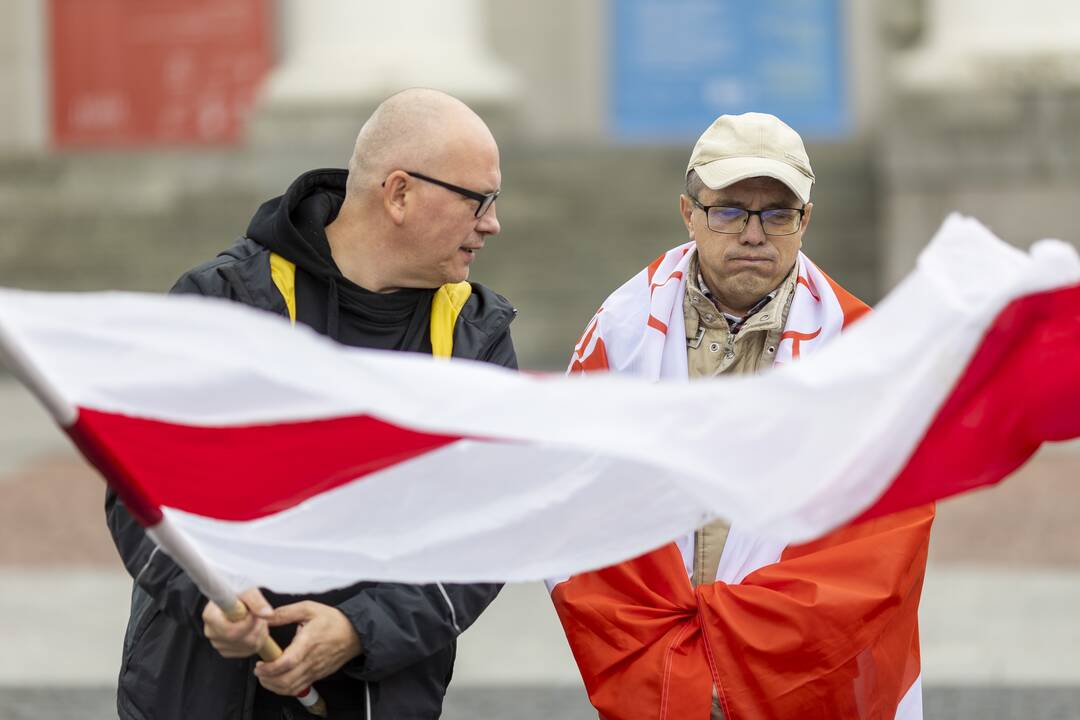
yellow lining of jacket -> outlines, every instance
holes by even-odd
[[[451,358],[453,347],[453,331],[462,308],[470,296],[473,289],[468,281],[457,283],[449,283],[437,288],[432,303],[430,325],[430,335],[433,357]],[[284,299],[291,322],[296,324],[295,275],[295,264],[276,253],[271,253],[270,260],[271,276],[272,280]]]
[[[295,286],[295,264],[276,253],[271,253],[270,258],[271,277],[275,285],[283,297],[288,310],[291,323],[295,325],[296,321]]]

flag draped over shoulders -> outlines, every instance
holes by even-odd
[[[686,343],[682,333],[684,320],[682,304],[694,243],[686,243],[664,253],[609,296],[588,324],[572,355],[568,373],[611,371],[647,379],[678,382],[687,380]],[[803,254],[798,253],[799,273],[789,315],[773,365],[783,365],[815,350],[839,335],[842,329],[869,311],[868,306],[836,283]]]
[[[921,717],[919,646],[917,615],[934,509],[924,506],[839,530],[818,542],[786,548],[779,562],[761,567],[736,584],[716,583],[699,587],[703,629],[715,662],[718,684],[729,718],[911,718]]]
[[[555,584],[552,596],[592,703],[607,720],[646,718],[708,718],[714,685],[727,718],[921,718],[917,611],[933,511],[923,507],[833,533],[828,546],[793,546],[784,552],[782,561],[767,564],[736,583],[717,582],[692,588],[679,548],[673,543],[633,560]]]
[[[727,718],[920,718],[917,612],[934,509],[926,506],[839,530],[813,543],[787,547],[741,530],[737,521],[731,528],[717,570],[718,582],[693,587],[690,580],[693,535],[615,567],[549,582],[555,605],[593,703],[607,720],[646,718],[708,718],[714,699]],[[693,243],[670,249],[611,295],[588,325],[571,358],[570,373],[613,371],[657,380],[686,381],[687,367],[682,304]],[[800,253],[795,292],[773,364],[783,365],[816,352],[869,310],[866,305],[847,292]],[[727,448],[718,446],[715,462],[720,472]],[[785,453],[786,437],[774,440],[774,451]],[[812,465],[803,469],[808,478],[816,471]]]

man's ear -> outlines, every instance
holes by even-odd
[[[400,225],[404,223],[408,199],[408,191],[410,187],[410,178],[404,171],[398,170],[390,174],[382,185],[382,200],[384,208],[388,216],[395,225]]]
[[[691,240],[695,240],[692,219],[692,214],[695,207],[689,197],[684,194],[680,194],[680,212],[689,236]]]
[[[802,226],[800,230],[800,248],[806,231],[810,224],[813,207],[813,203],[807,202],[804,208]]]

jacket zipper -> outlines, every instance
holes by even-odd
[[[449,596],[442,583],[436,583],[439,590],[449,610],[451,623],[455,631],[460,635],[462,631],[458,624],[455,609]]]

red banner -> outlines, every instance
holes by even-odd
[[[50,21],[53,140],[57,146],[74,147],[139,146],[181,144],[226,144],[238,140],[252,105],[255,93],[270,65],[270,21],[266,0],[50,0]]]

